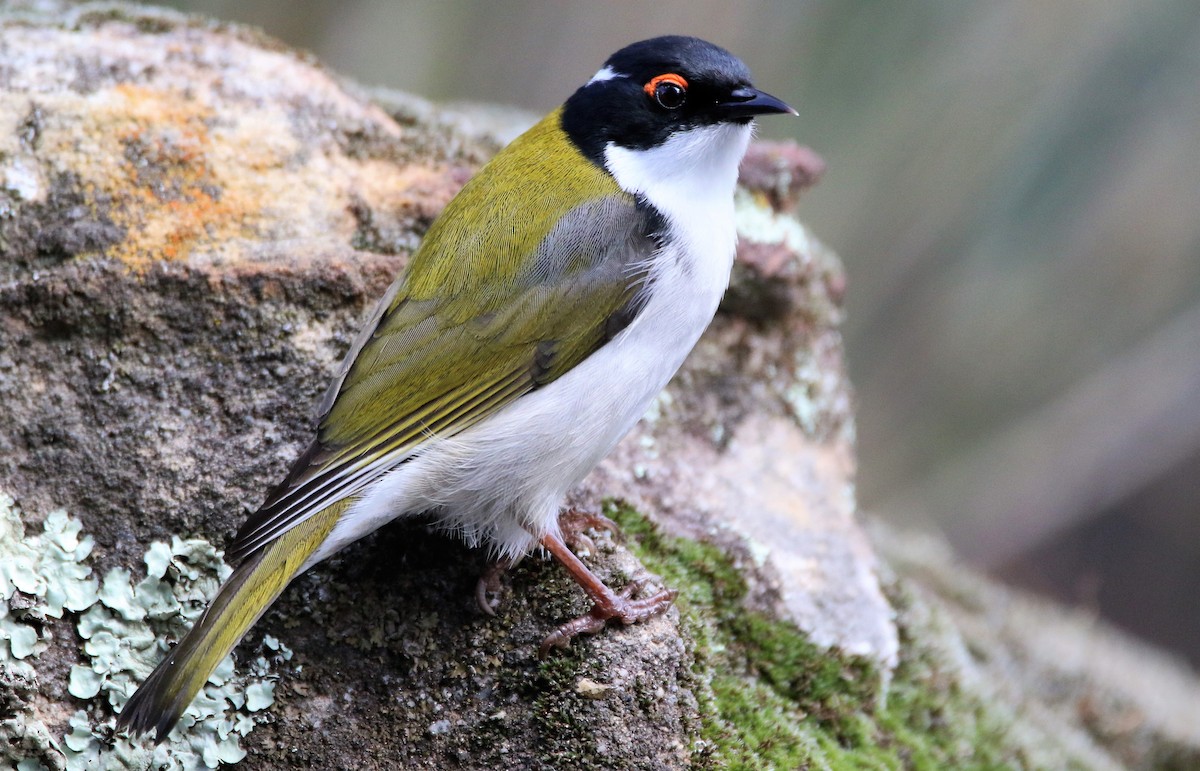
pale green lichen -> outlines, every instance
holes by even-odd
[[[804,345],[796,346],[790,362],[785,360],[764,367],[764,372],[797,425],[813,438],[824,439],[836,431],[852,443],[854,430],[845,375],[837,364],[843,357],[840,339],[836,334],[818,334]],[[792,216],[772,209],[761,195],[740,188],[735,195],[735,220],[740,240],[753,244],[783,247],[792,263],[787,269],[800,271],[805,289],[802,314],[817,321],[815,327],[836,327],[842,316],[839,292],[833,288],[842,284],[840,264],[835,255],[810,233],[806,227]]]
[[[256,712],[268,707],[273,703],[274,697],[274,683],[263,681],[251,685],[246,688],[245,695],[245,708],[251,712]]]
[[[819,249],[823,249],[809,231],[794,216],[776,211],[754,194],[742,188],[738,188],[735,194],[735,224],[739,238],[762,244],[783,244],[801,260],[806,260]]]
[[[802,349],[795,353],[791,385],[786,388],[783,394],[785,403],[798,425],[810,436],[819,436],[822,427],[828,420],[830,396],[836,392],[840,384],[836,373],[831,373],[817,358],[812,351]]]
[[[166,637],[178,637],[203,610],[229,571],[218,550],[204,540],[172,538],[172,544],[153,543],[145,554],[146,577],[135,583],[128,570],[112,569],[98,582],[87,562],[94,540],[82,534],[82,523],[59,510],[45,518],[41,533],[26,537],[14,500],[0,492],[0,680],[6,687],[5,712],[12,716],[0,722],[0,764],[23,770],[126,767],[166,769],[211,768],[243,759],[240,738],[250,732],[274,700],[273,668],[290,659],[292,653],[275,638],[264,638],[264,652],[236,674],[232,657],[226,657],[162,746],[112,736],[114,715],[166,651]],[[60,740],[45,722],[54,718],[36,708],[28,697],[39,692],[38,660],[54,646],[75,638],[57,627],[70,622],[84,642],[78,663],[70,665],[66,691],[83,705],[68,720]]]

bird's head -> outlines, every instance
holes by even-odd
[[[562,128],[586,156],[615,174],[613,155],[653,153],[657,163],[687,164],[697,162],[707,149],[719,154],[727,141],[740,141],[743,150],[754,116],[778,113],[797,114],[790,105],[753,87],[749,70],[740,59],[720,47],[694,37],[663,36],[634,43],[613,54],[591,80],[572,95],[563,107]]]

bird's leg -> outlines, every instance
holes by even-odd
[[[475,599],[481,611],[490,616],[495,616],[500,603],[500,595],[503,589],[502,580],[504,575],[516,564],[516,560],[510,559],[498,559],[487,566],[478,580],[475,592]]]
[[[679,593],[672,589],[666,589],[647,598],[633,600],[629,597],[641,586],[640,582],[635,582],[618,593],[611,589],[584,565],[557,535],[547,533],[540,542],[567,570],[593,601],[593,607],[588,613],[564,624],[545,638],[539,648],[539,657],[545,657],[553,647],[567,647],[572,638],[580,634],[593,634],[603,629],[609,620],[617,619],[627,626],[662,613],[671,605]]]
[[[564,542],[574,550],[592,554],[598,552],[595,543],[584,531],[588,529],[603,530],[615,533],[619,531],[618,525],[610,519],[598,513],[571,509],[560,515],[559,522]],[[489,564],[480,576],[475,589],[475,598],[478,606],[483,613],[494,617],[500,604],[500,596],[503,590],[503,576],[516,565],[517,560],[509,559],[500,559]]]

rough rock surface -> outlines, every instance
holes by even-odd
[[[487,558],[413,522],[388,526],[297,581],[238,649],[242,660],[253,660],[267,634],[291,648],[292,659],[274,664],[274,706],[245,705],[261,723],[241,741],[254,767],[575,768],[786,767],[924,758],[948,767],[980,763],[1104,766],[1109,756],[1084,729],[1043,730],[970,695],[954,662],[915,638],[936,614],[892,580],[881,586],[871,547],[855,522],[852,412],[837,326],[844,281],[837,259],[782,211],[819,171],[805,152],[784,147],[754,152],[739,199],[740,258],[721,313],[655,409],[571,498],[576,505],[607,510],[629,527],[629,542],[598,537],[597,569],[617,583],[653,570],[683,591],[677,608],[651,622],[581,640],[544,663],[533,654],[544,632],[585,609],[582,597],[553,565],[532,557],[513,570],[498,618],[476,611],[471,590]],[[132,6],[16,3],[0,14],[0,460],[0,491],[15,498],[30,533],[63,507],[96,542],[71,557],[106,579],[116,567],[138,574],[150,543],[197,536],[222,544],[309,439],[313,405],[357,328],[438,211],[514,125],[393,95],[378,102],[303,57],[245,29]],[[68,676],[96,654],[78,638],[79,610],[47,615],[17,578],[0,596],[8,605],[0,631],[38,639],[36,657],[14,643],[0,652],[5,757],[68,767],[92,750],[123,758],[129,744],[108,731],[131,674],[90,699]],[[34,680],[18,682],[7,656],[36,661]],[[167,579],[191,569],[176,542]],[[90,601],[119,612],[118,592],[102,590]]]

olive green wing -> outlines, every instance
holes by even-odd
[[[587,201],[568,212],[534,251],[533,257],[486,271],[484,279],[473,284],[461,274],[442,282],[459,290],[440,294],[428,280],[428,255],[419,252],[410,268],[383,300],[371,332],[357,341],[326,399],[316,441],[293,467],[284,483],[273,491],[261,509],[244,524],[228,554],[235,562],[334,502],[356,492],[413,454],[430,436],[450,437],[495,413],[519,397],[560,377],[627,327],[641,310],[659,225],[652,211],[622,193]]]

